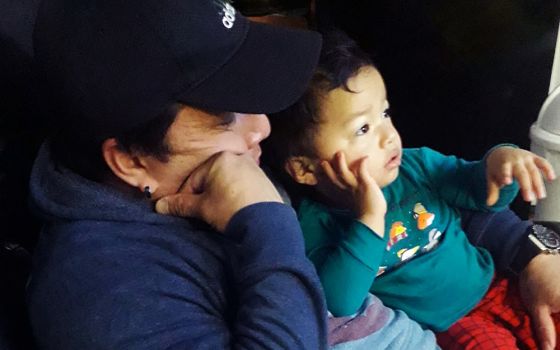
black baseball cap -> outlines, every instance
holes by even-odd
[[[49,91],[59,109],[58,114],[71,122],[112,132],[126,131],[154,119],[173,103],[178,102],[201,109],[248,113],[272,113],[288,107],[303,93],[316,65],[322,41],[318,33],[249,22],[226,1],[212,0],[44,0],[39,11],[34,34],[35,63],[49,83]]]

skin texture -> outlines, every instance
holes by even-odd
[[[224,232],[229,221],[237,211],[249,205],[261,202],[283,202],[275,187],[253,159],[247,154],[236,155],[230,152],[219,152],[206,161],[193,172],[179,193],[162,198],[156,204],[156,211],[163,214],[170,214],[185,217],[197,217],[210,224],[220,232]]]
[[[257,163],[261,153],[259,143],[270,134],[270,126],[266,116],[234,113],[229,113],[222,116],[217,116],[185,106],[179,113],[175,121],[171,126],[166,135],[166,141],[171,151],[169,159],[165,162],[153,157],[144,158],[148,175],[154,189],[153,197],[157,199],[165,195],[176,193],[187,177],[198,167],[215,154],[226,151],[238,155],[248,155]]]
[[[487,158],[487,175],[488,191],[487,204],[491,206],[496,203],[499,197],[499,189],[505,185],[511,184],[514,177],[519,183],[521,193],[525,201],[532,202],[538,199],[542,199],[546,197],[546,193],[542,176],[544,175],[547,180],[552,181],[557,177],[550,163],[545,159],[525,150],[518,149],[511,147],[499,147],[489,154]]]
[[[315,186],[317,192],[323,196],[325,201],[333,205],[354,208],[358,218],[380,236],[384,236],[384,217],[386,210],[386,203],[380,189],[396,179],[402,151],[400,136],[392,124],[388,111],[389,105],[387,100],[384,82],[378,71],[372,67],[365,67],[346,83],[352,92],[339,88],[328,92],[322,100],[320,123],[315,131],[314,146],[315,158],[305,157],[295,157],[288,160],[287,168],[297,182]]]
[[[110,139],[104,142],[103,147],[104,158],[115,175],[129,185],[141,191],[148,185],[152,191],[152,199],[157,200],[156,209],[159,213],[200,218],[222,232],[233,215],[242,208],[254,203],[271,201],[282,202],[281,197],[258,165],[261,152],[259,143],[270,134],[270,125],[266,116],[262,114],[225,113],[220,115],[214,115],[184,105],[167,132],[165,139],[170,151],[168,159],[164,161],[154,157],[141,154],[130,154],[119,150],[114,139]]]
[[[533,258],[520,275],[519,281],[519,285],[521,296],[530,314],[533,326],[542,349],[545,350],[551,350],[555,349],[557,342],[557,336],[553,318],[551,314],[560,312],[560,272],[558,267],[560,266],[560,255],[540,254]]]

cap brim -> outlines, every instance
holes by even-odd
[[[299,30],[256,23],[248,22],[249,28],[244,41],[234,55],[224,65],[208,78],[194,88],[178,96],[179,100],[194,107],[209,109],[217,111],[225,111],[247,113],[273,113],[285,109],[296,101],[304,92],[316,66],[320,52],[321,44],[321,35],[315,32]]]

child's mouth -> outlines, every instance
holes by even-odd
[[[396,151],[390,158],[385,167],[390,170],[391,170],[400,166],[401,164],[401,153],[398,151]]]

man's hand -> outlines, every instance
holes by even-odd
[[[222,152],[213,156],[193,171],[183,186],[177,194],[166,196],[156,202],[156,211],[162,214],[167,214],[185,217],[196,217],[210,224],[220,232],[224,232],[228,223],[235,213],[246,206],[260,202],[282,202],[281,197],[272,183],[251,157],[247,155],[238,155],[228,152]]]
[[[555,325],[551,314],[560,312],[560,255],[539,254],[531,260],[520,276],[519,285],[521,296],[528,310],[531,317],[533,327],[543,350],[551,350],[555,349],[557,341],[557,337]]]
[[[386,213],[387,207],[386,201],[381,190],[375,181],[368,172],[367,157],[359,159],[355,164],[355,171],[350,170],[343,152],[337,152],[330,162],[325,160],[321,162],[323,170],[332,183],[340,189],[350,193],[357,217],[357,219],[370,228],[382,238],[384,235],[384,218]]]
[[[541,172],[548,181],[554,180],[556,176],[551,164],[545,159],[533,153],[528,151],[507,146],[495,148],[489,155],[486,160],[487,170],[487,184],[488,188],[487,205],[490,206],[495,204],[499,198],[499,191],[501,187],[511,184],[514,178],[518,181],[521,193],[524,200],[530,202],[546,197],[546,194]]]

